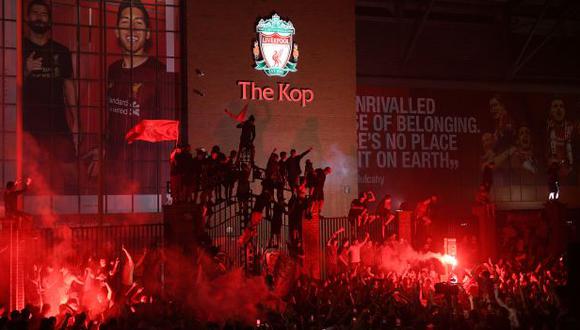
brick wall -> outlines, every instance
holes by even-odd
[[[210,147],[216,143],[228,151],[237,147],[240,133],[232,120],[224,115],[224,108],[236,113],[249,102],[249,113],[255,115],[257,128],[256,149],[257,165],[264,166],[268,156],[274,147],[284,151],[294,148],[300,151],[312,146],[314,150],[307,158],[311,158],[315,167],[332,166],[334,171],[327,181],[327,198],[324,215],[342,215],[346,213],[350,201],[356,194],[357,187],[355,114],[354,107],[355,96],[354,1],[281,1],[271,2],[254,0],[234,1],[219,0],[211,1],[188,2],[187,27],[189,77],[188,81],[189,97],[189,139],[192,146]],[[290,73],[284,78],[267,77],[263,72],[255,70],[252,48],[256,35],[255,29],[259,18],[269,18],[276,11],[283,19],[292,21],[296,30],[294,40],[299,46],[298,72]],[[316,99],[305,108],[286,102],[244,101],[240,99],[240,89],[236,83],[241,80],[253,81],[260,86],[275,86],[279,82],[286,82],[296,87],[313,89]],[[206,74],[199,78],[194,72],[197,67]],[[202,91],[205,96],[197,95],[194,90]]]

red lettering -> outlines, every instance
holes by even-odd
[[[300,90],[298,89],[292,89],[290,93],[291,100],[295,102],[300,101],[302,94]]]
[[[241,87],[241,99],[245,100],[249,99],[254,100],[260,100],[273,101],[276,99],[281,102],[286,101],[300,103],[301,107],[305,107],[314,101],[314,90],[306,88],[304,89],[296,88],[292,88],[289,83],[277,83],[278,87],[277,90],[278,94],[276,97],[275,89],[271,87],[263,87],[257,86],[255,82],[251,81],[238,81],[237,85]]]
[[[279,88],[278,89],[279,93],[278,94],[278,100],[281,101],[289,101],[291,100],[289,94],[288,96],[288,92],[290,85],[291,84],[285,83],[278,83]]]
[[[275,44],[289,44],[289,38],[282,37],[276,36],[263,36],[262,39],[262,43]]]
[[[237,85],[242,87],[241,92],[242,90],[242,99],[245,100],[246,100],[248,96],[247,93],[247,87],[253,82],[245,81],[239,81],[238,80]]]
[[[262,100],[262,88],[256,86],[254,82],[253,81],[251,85],[252,93],[252,100]]]
[[[307,103],[311,103],[314,99],[314,94],[312,90],[310,89],[304,89],[303,92],[302,103],[302,107],[305,107]]]
[[[274,91],[273,89],[269,87],[265,87],[263,90],[262,97],[263,95],[264,100],[271,101],[274,99]]]

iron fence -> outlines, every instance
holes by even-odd
[[[45,228],[35,231],[28,231],[24,236],[22,244],[30,257],[30,262],[36,263],[44,261],[51,262],[55,256],[60,260],[64,259],[73,264],[81,264],[89,258],[111,258],[117,255],[123,245],[133,256],[141,255],[145,249],[159,247],[164,245],[164,226],[161,222],[154,224],[83,226]],[[238,203],[227,203],[214,210],[216,216],[211,216],[208,220],[208,225],[206,229],[214,245],[228,257],[229,264],[235,267],[246,267],[245,250],[238,244],[238,239],[243,228],[245,213]],[[352,238],[355,234],[352,230],[347,217],[334,217],[330,218],[321,218],[319,224],[320,248],[320,258],[322,274],[326,273],[326,246],[333,233],[342,227],[346,230],[337,236],[339,243],[344,238]],[[257,234],[254,240],[254,254],[259,265],[263,262],[263,253],[268,247],[271,234],[271,210],[267,208],[264,214],[264,220],[257,226]],[[289,239],[288,224],[288,217],[284,214],[279,247],[283,251],[287,251],[288,247],[286,243]],[[368,225],[366,229],[371,233],[371,239],[381,237],[381,229],[379,221]],[[386,230],[391,233],[397,229],[392,223]],[[0,239],[6,236],[8,232],[0,230]]]

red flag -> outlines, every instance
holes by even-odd
[[[227,115],[234,120],[240,123],[241,123],[246,120],[246,116],[248,109],[248,105],[250,104],[246,104],[238,114],[231,113],[228,109],[226,109],[224,110]]]
[[[151,142],[170,141],[178,139],[179,121],[173,120],[142,120],[127,132],[125,138],[129,144],[130,144],[136,140],[141,140]]]

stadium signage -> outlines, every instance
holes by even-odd
[[[237,84],[240,88],[240,98],[243,100],[278,101],[276,102],[290,102],[297,103],[304,107],[314,101],[314,94],[313,89],[292,87],[291,83],[283,82],[278,82],[276,87],[262,86],[257,86],[255,82],[251,81],[238,81]]]
[[[292,22],[282,20],[277,14],[273,14],[271,18],[265,19],[260,19],[256,27],[257,39],[254,43],[253,52],[255,63],[255,69],[263,72],[268,76],[275,76],[284,77],[290,72],[296,72],[299,53],[297,44],[293,42],[293,37],[295,33],[295,29]]]
[[[298,46],[294,41],[295,29],[291,21],[282,20],[279,15],[273,14],[270,18],[264,19],[260,19],[256,27],[257,38],[252,49],[255,64],[254,68],[265,73],[269,77],[284,77],[290,72],[297,72],[297,64],[299,55]],[[240,89],[240,99],[245,100],[272,101],[281,102],[290,102],[299,104],[304,108],[314,100],[314,94],[313,89],[293,87],[289,82],[277,82],[275,86],[258,86],[254,81],[244,80],[236,82]]]

